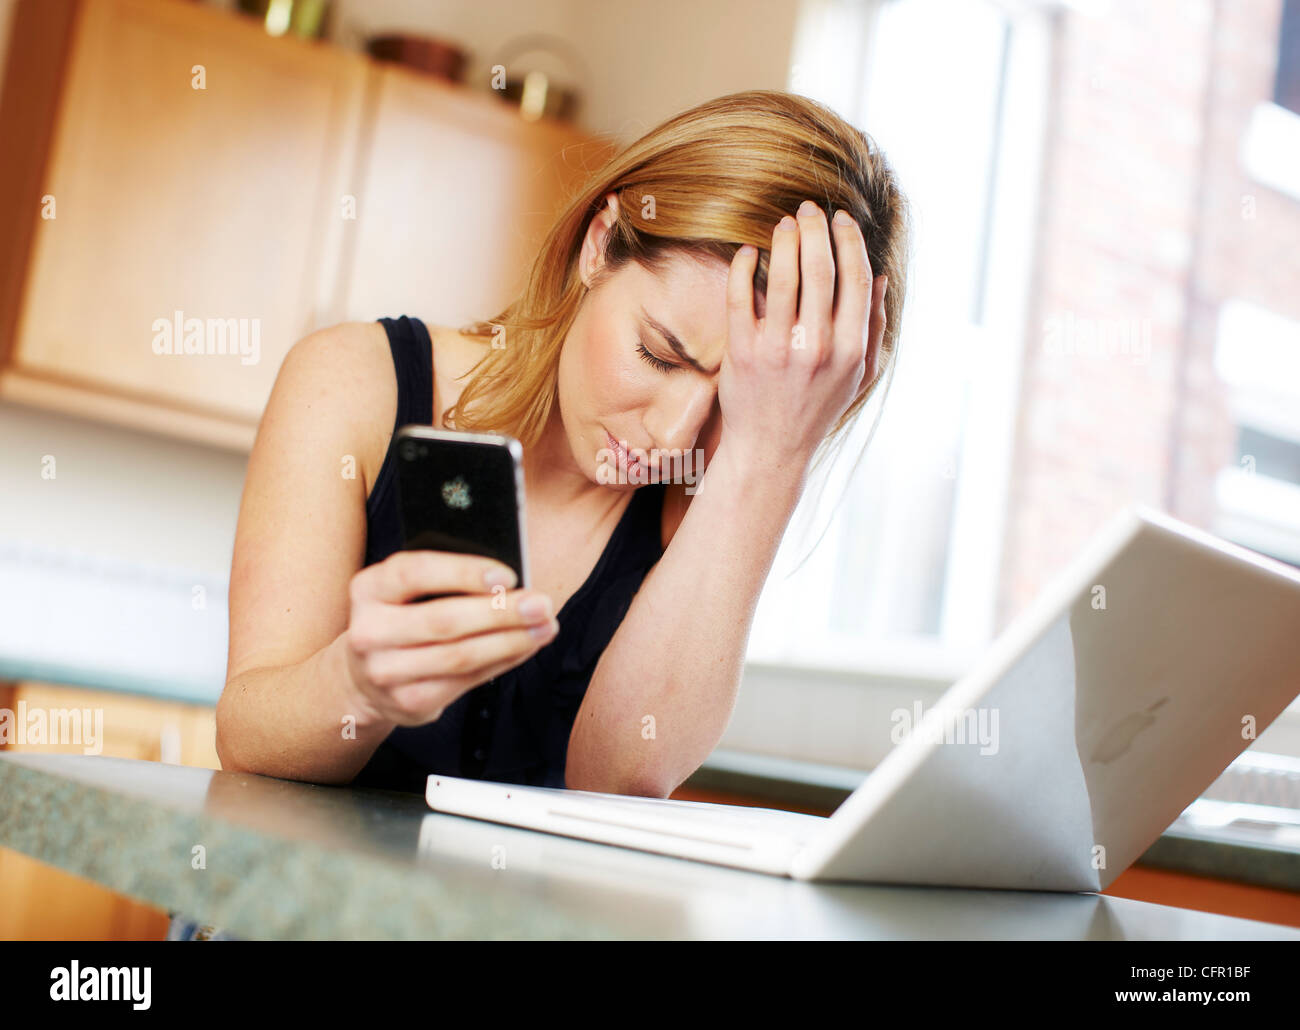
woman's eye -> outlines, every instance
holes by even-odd
[[[655,368],[662,372],[668,372],[674,370],[679,366],[666,362],[649,352],[645,346],[643,341],[638,341],[637,349],[642,358]]]

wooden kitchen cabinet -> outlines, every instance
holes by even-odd
[[[220,764],[215,747],[215,708],[114,692],[23,681],[13,688],[5,705],[17,713],[19,701],[25,702],[26,710],[77,709],[103,712],[102,754],[108,756],[218,769]],[[10,745],[9,750],[54,753],[85,753],[84,745],[74,742],[41,745],[18,742]]]
[[[255,426],[283,356],[294,341],[309,332],[326,305],[340,241],[339,196],[347,190],[354,160],[368,62],[353,54],[268,36],[251,20],[194,5],[154,0],[88,0],[76,5],[57,119],[39,195],[22,199],[36,217],[23,296],[2,394],[12,399],[50,397],[55,387],[91,406],[101,394],[171,418],[207,419],[212,433],[224,421]],[[177,313],[220,329],[240,328],[249,354],[157,354],[154,343]],[[20,10],[13,45],[22,47]]]
[[[70,941],[93,940],[164,940],[171,920],[165,910],[150,906],[7,848],[0,848],[0,882],[4,887],[5,904],[0,906],[0,940],[57,940]]]
[[[0,390],[3,399],[238,450],[248,450],[284,354],[312,330],[344,320],[415,314],[444,325],[494,314],[520,284],[543,231],[573,182],[613,148],[566,125],[530,121],[490,96],[372,61],[326,43],[268,36],[257,20],[206,5],[167,0],[44,0],[17,5],[0,114],[0,138],[15,140],[0,173]],[[174,331],[178,318],[183,333],[202,328],[200,350],[215,350],[239,334],[245,353],[158,354],[155,343],[182,346]]]
[[[565,123],[523,121],[515,111],[494,99],[393,66],[379,66],[375,71],[355,224],[355,237],[340,289],[346,318],[360,320],[407,314],[432,316],[438,324],[457,325],[493,315],[524,287],[528,268],[564,198],[613,152],[612,143],[585,137]]]

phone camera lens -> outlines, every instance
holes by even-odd
[[[402,457],[407,461],[414,459],[416,452],[416,445],[412,442],[408,442],[402,447]]]

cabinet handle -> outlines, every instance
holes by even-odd
[[[159,761],[163,763],[178,765],[182,764],[182,736],[179,726],[173,722],[168,722],[163,724],[160,731]]]

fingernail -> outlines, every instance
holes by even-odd
[[[483,580],[486,586],[491,587],[502,586],[508,588],[513,587],[517,581],[513,570],[506,568],[494,568],[487,571],[484,575]]]
[[[550,615],[550,603],[546,597],[537,596],[527,598],[519,604],[518,611],[525,619],[537,619]]]
[[[846,210],[840,208],[835,214],[833,220],[836,224],[847,227],[853,224],[853,220]]]
[[[805,200],[800,205],[797,213],[801,216],[811,216],[817,213],[817,206],[810,200]]]
[[[793,231],[796,227],[796,221],[791,215],[784,215],[778,224],[777,229],[780,231]]]
[[[558,624],[552,619],[540,624],[529,627],[528,631],[533,637],[541,639],[552,636],[558,629]]]

